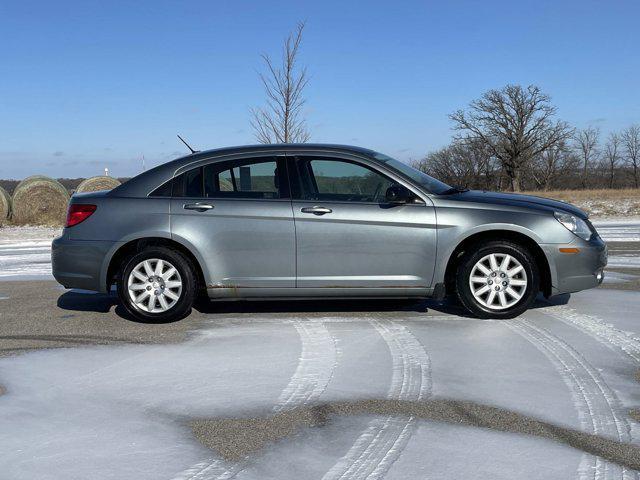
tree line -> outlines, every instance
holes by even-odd
[[[589,126],[583,129],[576,129],[556,118],[556,107],[551,104],[550,97],[535,86],[508,85],[501,89],[488,91],[479,99],[472,101],[467,108],[450,114],[455,134],[450,145],[429,153],[422,159],[414,163],[417,168],[446,182],[466,188],[515,191],[590,188],[638,188],[640,181],[640,125],[631,125],[618,132],[612,132],[603,139],[599,127]]]

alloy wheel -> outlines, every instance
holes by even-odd
[[[525,293],[528,284],[526,272],[522,264],[514,257],[508,254],[492,253],[481,258],[473,267],[469,278],[469,285],[472,295],[479,304],[491,310],[503,310],[514,306],[521,300]]]
[[[161,259],[154,258],[144,260],[136,265],[129,275],[127,282],[128,294],[133,303],[141,310],[151,313],[161,313],[173,308],[180,298],[183,285],[181,277],[176,268],[168,261]]]

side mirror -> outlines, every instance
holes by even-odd
[[[395,184],[389,187],[386,192],[386,202],[393,204],[405,204],[410,202],[413,198],[413,194],[406,188],[400,185]]]

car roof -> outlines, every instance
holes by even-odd
[[[377,153],[372,150],[356,146],[336,144],[306,143],[295,143],[277,144],[262,144],[238,146],[226,147],[201,151],[176,159],[176,162],[183,160],[191,161],[225,155],[238,154],[260,151],[276,151],[281,152],[301,150],[313,150],[342,151],[348,153],[355,153],[368,156]]]
[[[374,159],[375,151],[361,147],[346,145],[310,143],[293,143],[289,144],[263,144],[227,147],[196,152],[167,162],[141,174],[133,178],[111,191],[110,195],[117,196],[145,196],[153,190],[167,181],[174,176],[175,172],[181,168],[201,160],[213,160],[217,157],[225,157],[231,155],[241,155],[245,153],[274,152],[280,153],[290,151],[298,151],[302,150],[320,152],[324,151],[336,153],[338,152],[354,154]]]

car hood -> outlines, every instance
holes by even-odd
[[[504,193],[481,191],[465,191],[454,195],[458,200],[499,205],[505,205],[521,207],[532,207],[547,210],[557,210],[570,213],[585,220],[588,216],[584,211],[575,206],[565,202],[550,199],[536,196],[511,193]]]

